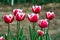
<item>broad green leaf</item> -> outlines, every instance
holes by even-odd
[[[19,34],[19,40],[26,40],[27,38],[25,34],[24,33],[23,27],[22,27]]]
[[[36,29],[33,33],[33,36],[34,40],[37,40],[39,37],[37,33],[37,31]]]
[[[29,28],[30,40],[33,40],[32,34],[33,36],[33,34],[31,26],[29,24]]]
[[[11,40],[16,40],[16,39],[13,35],[12,31],[10,29],[9,33],[11,38]]]
[[[4,39],[7,40],[8,40],[8,38],[5,32],[4,35]]]

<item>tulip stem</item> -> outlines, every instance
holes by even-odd
[[[8,40],[9,38],[9,34],[10,28],[10,24],[8,24]]]
[[[20,21],[17,21],[17,40],[19,40],[18,35],[19,37],[20,25]]]
[[[44,29],[44,35],[45,33],[45,27]]]
[[[17,35],[16,33],[17,37],[17,40],[18,40],[18,31],[19,33],[18,28],[18,20],[17,22]]]
[[[48,33],[49,31],[49,25],[47,31]],[[49,24],[50,26],[50,21],[48,19]]]
[[[40,40],[43,40],[43,36],[42,37],[41,35]],[[42,27],[41,30],[43,30]]]
[[[19,32],[20,30],[20,20],[19,22]]]
[[[43,40],[43,36],[42,37],[41,35],[40,40]]]
[[[48,40],[47,37],[48,32],[49,34],[49,29],[50,21],[48,19],[49,24],[46,32],[46,40]]]
[[[46,29],[44,27],[44,38],[45,40]]]
[[[32,29],[34,33],[35,29],[35,23],[33,21],[33,29]]]

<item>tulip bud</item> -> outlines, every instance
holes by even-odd
[[[23,13],[19,13],[19,11],[16,15],[16,20],[19,21],[23,21],[25,17],[25,14]]]
[[[43,20],[39,20],[38,23],[40,28],[44,28],[48,27],[48,23],[47,19],[41,19]]]
[[[12,23],[14,19],[14,16],[12,15],[4,15],[4,19],[5,23]]]
[[[44,31],[40,30],[37,30],[37,32],[39,36],[43,36],[44,35]]]
[[[17,13],[18,12],[22,13],[24,11],[20,9],[15,9],[14,8],[13,13],[15,17]]]
[[[50,20],[52,20],[55,16],[54,12],[46,12],[46,18]]]
[[[32,6],[32,11],[35,13],[40,13],[41,9],[41,6],[39,6],[35,5],[37,6]]]
[[[4,40],[4,39],[3,35],[1,38],[0,36],[0,40]]]
[[[39,18],[39,15],[37,14],[32,13],[31,15],[28,15],[28,20],[31,22],[37,22]]]

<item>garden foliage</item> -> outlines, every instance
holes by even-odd
[[[60,3],[60,0],[14,0],[15,5],[17,3],[27,3],[28,2],[34,4],[39,4],[37,5],[42,4],[53,3]],[[11,4],[11,0],[0,0],[0,3],[7,4]]]

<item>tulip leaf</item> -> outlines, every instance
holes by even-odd
[[[16,40],[16,39],[13,35],[12,31],[10,29],[9,33],[11,38],[11,40]]]
[[[33,32],[33,36],[34,40],[37,40],[39,37],[36,30]]]
[[[47,32],[46,37],[47,35],[47,40],[51,40],[50,36]]]
[[[19,40],[26,40],[27,38],[25,34],[24,33],[23,26],[22,29],[21,28],[18,38],[19,36]]]
[[[60,36],[60,34],[59,34],[55,36],[53,40],[58,40],[58,39]]]
[[[29,24],[29,28],[30,40],[33,40],[32,34],[33,36],[33,34],[31,26]]]
[[[25,35],[22,36],[21,35],[19,40],[26,40],[27,39]]]
[[[23,30],[23,26],[22,29],[21,29],[19,34],[21,37],[23,33],[24,34]]]
[[[4,40],[8,40],[6,33],[4,33]]]
[[[30,36],[30,40],[38,40],[39,38],[38,33],[37,35],[37,30],[34,30],[34,32],[29,24],[29,30]]]

